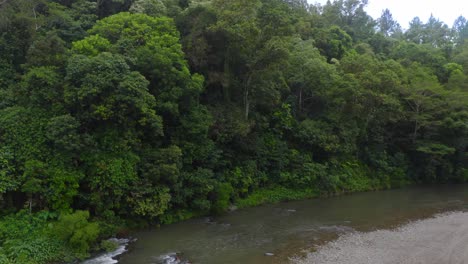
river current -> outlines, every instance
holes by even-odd
[[[454,230],[444,229],[443,224],[452,221],[455,231],[465,227],[455,225],[464,222],[468,228],[468,212],[468,185],[438,186],[415,187],[377,192],[360,193],[344,196],[283,203],[239,210],[217,217],[208,217],[191,220],[155,229],[143,230],[134,234],[136,241],[129,245],[128,252],[118,257],[118,264],[147,264],[172,263],[217,264],[318,263],[385,263],[379,255],[373,261],[371,255],[367,255],[364,249],[369,248],[368,254],[374,253],[378,250],[398,255],[398,251],[392,251],[384,244],[387,238],[389,246],[404,240],[408,244],[401,244],[401,255],[405,252],[415,252],[419,243],[424,245],[424,240],[433,237],[428,233],[419,240],[410,241],[421,230],[434,230],[434,237]],[[364,259],[350,259],[351,252],[362,252]],[[341,254],[347,254],[343,262],[336,258]],[[460,236],[459,240],[468,239],[468,229],[467,233]],[[409,236],[405,228],[414,230]],[[365,240],[367,244],[355,244]],[[445,244],[443,240],[434,246]],[[371,248],[380,243],[380,248]],[[423,263],[416,259],[414,263]],[[325,262],[328,257],[331,261]],[[413,245],[415,250],[410,250]]]

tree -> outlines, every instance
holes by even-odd
[[[419,17],[415,17],[410,21],[409,28],[405,34],[406,39],[413,42],[418,44],[422,44],[424,40],[423,41],[423,36],[424,26],[422,21],[421,21]]]
[[[337,78],[334,66],[327,63],[324,57],[320,55],[317,48],[315,48],[312,41],[305,41],[297,40],[291,53],[290,63],[288,71],[287,80],[292,93],[296,98],[295,107],[296,105],[296,113],[300,116],[305,113],[309,113],[309,115],[315,115],[325,110],[317,107],[325,104],[323,101],[327,89],[330,89],[335,83],[336,78]]]
[[[431,46],[433,45],[427,44],[420,45],[413,43],[409,42],[399,42],[393,50],[391,54],[391,58],[401,62],[401,64],[408,67],[414,62],[418,62],[428,68],[438,77],[439,81],[444,82],[446,74],[443,65],[447,63],[447,58],[445,53],[442,49]]]
[[[128,11],[133,1],[129,0],[97,0],[97,11],[99,18],[103,18],[122,12]]]
[[[191,71],[202,74],[205,78],[205,84],[208,91],[212,88],[217,90],[221,83],[226,82],[227,77],[224,75],[225,53],[228,43],[225,32],[212,29],[217,22],[217,14],[213,9],[202,5],[198,5],[187,9],[182,15],[177,18],[177,27],[181,34],[181,41],[183,45],[184,52],[189,64]],[[227,98],[227,92],[223,95]],[[197,24],[192,22],[197,20]],[[215,96],[212,92],[210,95]]]
[[[328,62],[330,62],[334,59],[339,60],[348,52],[350,51],[353,43],[351,37],[343,30],[336,26],[333,26],[329,28],[324,30],[317,30],[315,38],[317,39],[316,45],[324,56],[327,57]]]
[[[424,43],[428,43],[436,47],[445,48],[445,49],[450,47],[452,38],[452,33],[446,24],[436,18],[432,14],[426,24],[426,28],[427,32],[425,38]]]
[[[452,29],[454,31],[455,41],[459,46],[463,45],[468,37],[468,22],[465,17],[461,16],[454,21],[454,23]]]
[[[39,38],[33,42],[28,50],[26,57],[26,64],[23,66],[26,68],[34,67],[47,66],[59,68],[63,68],[66,60],[65,57],[66,50],[64,41],[54,33],[50,33],[43,37]]]
[[[90,31],[91,35],[83,41],[89,41],[90,46],[94,45],[95,49],[100,50],[95,44],[91,43],[95,37],[97,39],[104,38],[103,43],[107,40],[110,44],[108,51],[119,53],[129,58],[134,58],[138,63],[132,64],[132,69],[140,72],[149,82],[149,92],[156,97],[157,102],[156,106],[160,112],[177,117],[183,109],[179,103],[185,99],[194,99],[187,101],[196,103],[198,95],[202,90],[203,78],[199,75],[191,75],[180,44],[179,43],[179,36],[172,20],[167,18],[155,18],[142,14],[119,13],[120,14],[109,17],[98,22]],[[100,39],[98,43],[102,43]]]
[[[106,122],[111,122],[115,124],[125,124],[125,129],[133,129],[140,127],[149,129],[156,135],[161,134],[162,128],[161,120],[154,110],[156,102],[154,96],[149,93],[148,88],[148,83],[143,76],[136,72],[131,72],[123,57],[105,52],[93,57],[88,57],[81,55],[77,55],[71,58],[68,64],[67,73],[66,77],[70,84],[65,91],[66,105],[70,112],[82,122],[91,123],[98,121],[105,126]]]
[[[392,15],[389,9],[386,9],[382,11],[382,15],[381,16],[377,21],[379,28],[380,32],[386,36],[392,36],[392,35],[402,31],[400,26],[398,22],[394,20]]]
[[[333,2],[327,1],[327,2],[323,9],[323,15],[329,24],[330,25],[337,25],[343,29],[352,37],[354,41],[368,39],[374,32],[375,21],[363,10],[368,5],[368,0],[339,0]]]
[[[46,134],[48,114],[39,108],[25,108],[17,106],[2,110],[0,141],[2,143],[1,154],[2,159],[1,176],[2,195],[10,195],[15,194],[18,200],[15,202],[20,204],[27,198],[28,202],[27,206],[31,209],[38,209],[51,208],[55,210],[68,210],[72,205],[73,199],[78,193],[79,182],[82,177],[81,173],[73,167],[73,162],[68,155],[55,155],[53,150],[49,148]],[[27,197],[21,196],[21,193],[25,193]]]
[[[279,83],[271,78],[276,78],[281,76],[278,70],[288,55],[285,45],[286,40],[280,37],[268,36],[263,37],[259,34],[260,30],[257,17],[257,13],[261,6],[261,1],[246,1],[242,0],[234,1],[229,1],[219,0],[214,2],[214,6],[220,11],[219,18],[215,27],[219,30],[227,31],[229,41],[229,45],[227,53],[227,58],[225,70],[231,70],[227,74],[233,79],[230,84],[230,89],[235,88],[239,88],[241,93],[245,119],[249,119],[249,115],[252,105],[252,96],[263,99],[263,95],[273,94],[271,92],[277,93],[278,89],[273,86]],[[264,93],[261,88],[269,89],[269,92]],[[276,71],[277,74],[271,74]]]
[[[442,48],[447,48],[451,39],[451,32],[447,25],[437,19],[432,15],[431,15],[427,23],[425,24],[418,18],[420,17],[415,17],[410,23],[410,27],[405,34],[408,40],[418,44],[429,44],[435,47]]]
[[[136,0],[138,1],[133,2],[129,10],[130,12],[135,13],[141,13],[146,14],[152,16],[165,16],[167,13],[167,9],[163,2],[160,0]]]

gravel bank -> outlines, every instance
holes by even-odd
[[[394,230],[380,230],[367,233],[361,233],[357,232],[344,235],[335,241],[329,243],[320,248],[316,252],[310,253],[303,259],[293,259],[291,263],[300,264],[389,264],[399,263],[404,264],[461,264],[468,263],[468,213],[464,212],[455,212],[435,216],[434,218],[414,222]]]

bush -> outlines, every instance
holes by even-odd
[[[232,194],[234,191],[233,187],[228,183],[220,183],[215,190],[215,195],[211,210],[213,213],[218,214],[224,212],[228,209],[230,203],[230,199]]]
[[[103,240],[102,242],[101,240],[100,248],[103,250],[107,252],[111,252],[116,250],[118,247],[119,246],[117,242],[110,240]]]
[[[455,182],[459,182],[464,183],[468,182],[468,169],[463,168],[459,170],[456,175]]]
[[[35,264],[56,262],[64,259],[66,255],[64,251],[64,248],[58,240],[45,237],[35,237],[37,238],[25,239],[21,239],[9,240],[4,243],[4,247],[8,257],[16,263],[29,264]]]
[[[310,188],[316,185],[318,179],[325,177],[328,173],[328,169],[327,165],[311,162],[306,162],[301,164],[300,168],[292,172],[281,172],[280,183],[289,186],[289,187],[302,189],[306,188]]]
[[[299,200],[311,198],[318,197],[318,193],[315,189],[311,188],[307,189],[293,189],[287,188],[280,186],[277,186],[266,189],[261,189],[253,193],[246,198],[236,201],[236,205],[241,208],[251,207],[267,203],[277,203],[282,201],[286,201]]]
[[[239,197],[245,197],[248,193],[250,189],[254,184],[253,175],[244,169],[240,167],[236,167],[232,170],[226,173],[225,177],[236,190],[236,194],[237,193]]]
[[[4,251],[0,246],[0,264],[13,264],[13,262],[8,258],[4,252]]]
[[[163,215],[159,217],[159,220],[161,224],[170,224],[190,219],[196,217],[204,215],[205,212],[201,211],[195,211],[182,209],[180,210],[176,210],[167,212]]]
[[[319,180],[319,189],[323,190],[330,194],[358,192],[374,190],[387,188],[388,176],[380,177],[378,173],[374,172],[367,166],[358,162],[341,162],[343,163],[336,164],[332,166],[327,175],[322,175]]]
[[[14,263],[31,264],[49,263],[67,260],[68,255],[66,246],[57,237],[48,235],[48,222],[56,217],[56,214],[47,211],[43,211],[33,214],[26,211],[21,211],[14,215],[10,215],[3,218],[0,222],[0,264]]]
[[[88,252],[93,244],[95,244],[98,237],[100,233],[99,225],[88,221],[89,215],[89,211],[77,211],[72,214],[62,214],[57,222],[53,225],[52,234],[61,240],[66,242],[71,247],[75,254],[79,258],[84,258],[88,256]]]

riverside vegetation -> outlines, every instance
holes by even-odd
[[[86,258],[91,252],[114,247],[103,239],[124,232],[128,228],[171,223],[204,214],[224,212],[231,204],[251,206],[259,203],[396,187],[417,183],[468,182],[468,21],[462,16],[450,27],[432,16],[426,23],[415,17],[405,32],[386,9],[376,21],[364,12],[367,0],[336,0],[319,7],[300,0],[1,0],[0,9],[0,263],[54,263]]]

